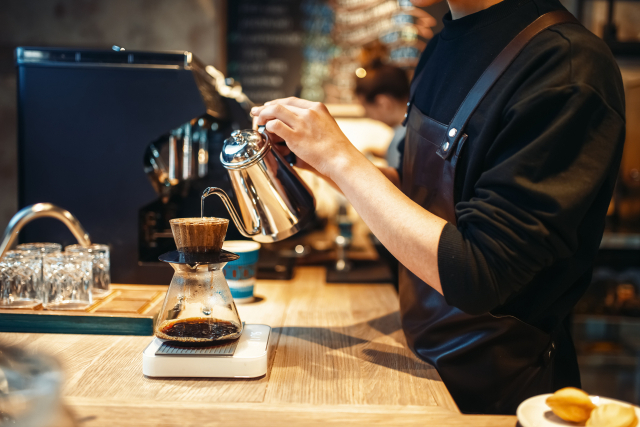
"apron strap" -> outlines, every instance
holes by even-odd
[[[571,23],[580,25],[580,23],[572,14],[565,10],[559,10],[543,14],[518,34],[500,53],[492,62],[475,84],[457,111],[447,130],[445,138],[441,143],[437,153],[442,159],[447,159],[462,136],[468,122],[480,103],[495,83],[532,39],[541,32],[552,26],[565,23]]]
[[[424,77],[425,73],[425,67],[423,67],[418,74],[414,76],[411,82],[410,89],[409,98],[409,102],[407,102],[407,111],[404,116],[404,119],[401,125],[406,127],[408,120],[409,115],[414,101],[415,91],[420,85]]]

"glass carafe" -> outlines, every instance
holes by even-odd
[[[225,278],[222,269],[226,262],[196,265],[170,263],[175,271],[160,314],[157,320],[156,329],[156,336],[162,339],[195,343],[238,338],[242,331],[242,324]]]
[[[170,263],[174,270],[174,274],[156,323],[155,334],[158,338],[190,344],[206,343],[239,338],[242,332],[243,326],[222,270],[226,263],[239,258],[239,256],[221,249],[228,222],[217,218],[189,218],[170,221],[178,250],[163,254],[159,260]]]

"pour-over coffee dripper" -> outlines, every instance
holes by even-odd
[[[159,257],[160,261],[167,262],[174,268],[175,272],[165,298],[163,306],[156,322],[155,335],[161,339],[183,343],[189,345],[210,343],[216,341],[237,339],[242,334],[243,326],[222,270],[226,263],[240,257],[235,254],[221,249],[229,221],[221,218],[180,218],[169,221],[178,250],[166,253]]]

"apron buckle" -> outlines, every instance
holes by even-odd
[[[440,146],[437,151],[436,154],[444,160],[448,159],[452,150],[451,151],[451,146],[453,145],[449,140],[445,140]]]
[[[467,136],[466,134],[459,135],[457,128],[451,128],[448,132],[448,137],[445,139],[436,152],[438,156],[444,160],[447,160],[455,150],[455,147],[458,145],[460,149],[463,144],[457,144],[461,138],[466,140]],[[457,150],[456,158],[460,150]]]

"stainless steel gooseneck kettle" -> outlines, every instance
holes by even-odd
[[[291,166],[273,146],[268,133],[251,130],[237,130],[232,133],[230,138],[225,139],[220,157],[223,166],[228,170],[239,207],[239,215],[229,197],[222,189],[214,187],[207,188],[202,197],[202,204],[207,196],[215,194],[221,198],[240,232],[245,236],[263,243],[269,243],[282,240],[296,233],[308,223],[315,210],[315,200],[310,190]]]

